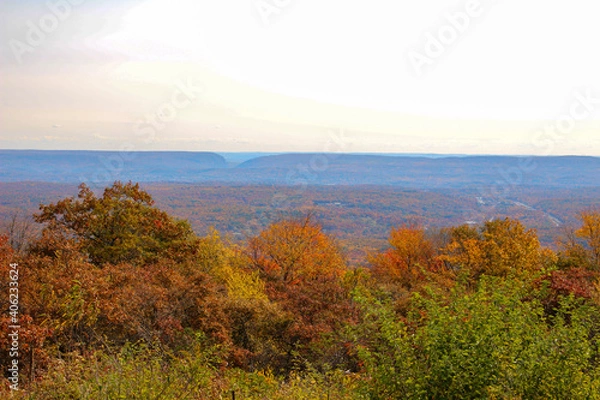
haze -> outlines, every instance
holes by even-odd
[[[301,152],[330,150],[332,138],[344,137],[344,152],[440,153],[477,154],[600,155],[600,59],[596,51],[600,28],[597,5],[591,1],[514,0],[469,2],[433,0],[416,2],[316,0],[221,0],[75,1],[3,0],[0,6],[0,149],[164,150]],[[431,36],[441,43],[431,55]]]

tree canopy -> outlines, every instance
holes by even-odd
[[[0,306],[9,311],[0,317],[0,361],[11,359],[13,317],[19,321],[19,364],[25,390],[10,394],[7,378],[0,387],[0,398],[146,398],[337,399],[522,399],[600,399],[600,270],[598,264],[599,213],[583,212],[580,225],[570,232],[568,242],[557,252],[541,246],[536,233],[515,219],[490,220],[478,227],[464,225],[439,231],[403,224],[391,230],[387,248],[374,251],[363,267],[349,267],[344,248],[312,217],[279,219],[253,236],[236,242],[214,230],[204,237],[197,236],[187,224],[156,208],[151,196],[136,184],[117,182],[99,195],[83,184],[76,195],[42,207],[35,220],[43,225],[42,234],[29,246],[11,248],[11,237],[0,234],[0,290],[10,295],[0,297]]]
[[[139,184],[117,182],[112,186],[105,189],[102,197],[97,197],[91,189],[84,184],[80,185],[77,198],[67,198],[53,204],[40,206],[41,212],[34,217],[37,222],[46,224],[45,234],[65,240],[71,240],[78,244],[95,265],[126,263],[145,264],[153,262],[161,258],[180,259],[194,251],[197,240],[189,224],[185,221],[177,221],[164,212],[154,207],[154,201],[148,193],[140,189]]]

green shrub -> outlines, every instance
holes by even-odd
[[[367,340],[360,353],[370,380],[365,389],[373,399],[413,398],[466,399],[500,398],[555,399],[579,399],[600,398],[599,388],[598,348],[594,335],[598,328],[593,319],[594,311],[582,302],[571,297],[563,298],[555,316],[545,317],[543,306],[536,300],[522,301],[522,289],[519,282],[484,278],[477,292],[470,293],[463,289],[456,289],[448,301],[436,297],[416,299],[418,309],[404,322],[399,321],[389,305],[362,301],[366,316],[370,319],[363,328]]]

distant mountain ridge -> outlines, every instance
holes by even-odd
[[[240,184],[314,185],[343,185],[366,184],[389,185],[423,189],[430,188],[454,188],[497,185],[512,186],[524,185],[572,188],[600,186],[600,157],[574,156],[523,157],[511,156],[459,156],[437,157],[408,155],[330,154],[295,153],[289,154],[263,155],[248,159],[238,164],[216,153],[204,152],[146,152],[124,153],[116,152],[0,150],[0,182],[33,181],[75,183],[88,180],[97,183],[109,183],[115,180],[130,180],[142,182],[174,182]],[[238,155],[238,160],[244,160],[243,156]]]
[[[51,151],[29,150],[0,150],[0,181],[6,182],[25,181],[59,182],[64,183],[75,183],[83,181],[111,182],[117,180],[130,180],[143,182],[154,181],[167,181],[176,182],[182,179],[201,175],[205,171],[218,168],[227,168],[225,158],[215,153],[205,152],[136,152],[100,151]]]
[[[282,170],[287,170],[288,183],[293,184],[304,180],[309,183],[324,184],[383,184],[398,185],[421,188],[430,187],[452,187],[505,184],[512,185],[538,185],[562,187],[593,186],[600,186],[600,158],[584,156],[560,156],[538,157],[503,156],[470,156],[439,158],[406,156],[335,154],[290,154],[286,155],[265,156],[244,162],[238,168],[263,172],[265,176],[281,174]]]

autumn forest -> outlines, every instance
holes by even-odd
[[[543,246],[535,230],[510,217],[448,228],[428,229],[416,222],[398,224],[390,230],[385,248],[366,252],[361,263],[351,263],[338,238],[325,232],[317,215],[309,211],[281,217],[257,233],[236,241],[212,228],[206,235],[196,235],[188,221],[176,218],[157,207],[152,196],[137,184],[117,182],[99,192],[81,184],[77,195],[41,205],[35,215],[36,235],[25,235],[23,226],[13,225],[0,239],[1,292],[8,293],[16,269],[18,273],[18,363],[21,389],[11,398],[40,399],[461,399],[582,399],[599,398],[600,376],[600,213],[592,208],[580,211],[576,228],[564,232],[554,247]],[[11,356],[11,313],[3,313],[0,358],[8,361]],[[6,372],[0,393],[3,398],[11,392],[10,372]],[[10,310],[12,299],[2,296],[2,310]]]

